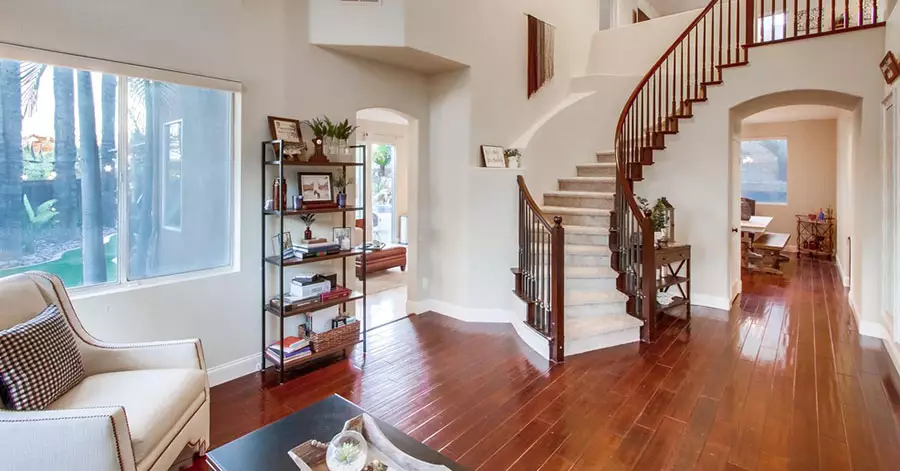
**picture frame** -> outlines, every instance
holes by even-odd
[[[270,132],[273,140],[279,139],[284,141],[284,155],[293,160],[298,160],[306,154],[307,150],[307,145],[303,139],[300,121],[296,119],[272,116],[268,116]]]
[[[299,193],[302,198],[303,203],[334,202],[335,196],[332,174],[327,172],[298,172],[298,177]]]
[[[352,245],[352,228],[348,227],[333,227],[333,241],[340,245],[340,250],[350,250]]]
[[[886,84],[890,85],[900,77],[900,65],[898,65],[897,60],[891,51],[888,51],[880,63],[880,68]]]
[[[506,168],[506,160],[504,154],[504,148],[500,146],[482,145],[481,148],[481,152],[485,167],[490,168]]]
[[[276,257],[279,252],[282,254],[282,258],[292,258],[294,255],[291,233],[287,231],[281,234],[277,234],[272,237],[273,251]]]

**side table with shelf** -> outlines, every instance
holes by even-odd
[[[797,243],[798,257],[803,255],[833,258],[835,254],[836,247],[835,242],[836,220],[834,217],[827,217],[823,220],[815,219],[811,219],[806,215],[796,215],[797,225]]]
[[[656,286],[653,292],[655,298],[657,292],[669,292],[672,288],[677,289],[679,296],[675,296],[671,303],[663,306],[658,304],[654,298],[653,302],[657,307],[652,320],[653,324],[649,330],[649,335],[654,336],[656,317],[663,314],[669,314],[672,309],[684,306],[687,320],[690,320],[691,309],[690,305],[691,299],[690,295],[691,273],[691,245],[671,245],[666,247],[655,248]]]
[[[272,256],[266,255],[271,236],[267,232],[272,217],[276,220],[277,235],[285,232],[285,218],[310,214],[324,214],[341,215],[342,227],[347,227],[348,213],[365,212],[365,204],[359,207],[355,206],[311,209],[299,208],[262,209],[262,268],[261,272],[262,294],[262,369],[274,368],[278,373],[279,382],[283,384],[285,371],[312,361],[342,353],[345,357],[352,346],[362,343],[364,354],[367,348],[366,319],[367,308],[366,276],[360,277],[361,290],[351,291],[348,296],[311,303],[295,309],[285,306],[285,268],[328,261],[339,261],[341,265],[341,283],[348,288],[348,274],[353,275],[355,270],[348,270],[348,258],[353,264],[358,256],[365,267],[367,257],[363,256],[368,250],[357,248],[311,258],[283,258],[280,253]],[[283,349],[277,354],[268,349],[267,315],[272,315],[278,318],[278,341],[285,338],[285,319],[297,316],[313,316],[317,312],[337,306],[343,306],[356,301],[361,301],[362,312],[356,312],[357,321],[325,332],[310,332],[310,338],[319,340],[322,348],[314,348],[312,354],[304,357],[285,359]],[[285,166],[338,168],[346,179],[348,167],[361,167],[366,176],[366,146],[351,146],[362,158],[345,162],[314,162],[286,160],[283,151],[283,142],[279,140],[262,141],[262,200],[267,200],[269,171],[273,170],[280,182],[285,182]],[[277,289],[273,299],[269,289],[268,271],[274,266]],[[366,191],[366,181],[362,179],[362,194]],[[274,155],[274,159],[267,159],[270,153]]]

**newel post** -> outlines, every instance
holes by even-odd
[[[551,282],[552,296],[551,303],[552,307],[550,333],[552,338],[550,348],[550,356],[552,361],[559,362],[564,361],[564,352],[565,338],[564,334],[565,318],[564,306],[565,284],[565,235],[561,216],[555,216],[551,235],[551,255],[552,273]]]

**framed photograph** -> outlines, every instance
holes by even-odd
[[[333,227],[333,241],[340,245],[340,250],[350,250],[351,246],[352,228],[346,227]]]
[[[305,154],[307,150],[307,146],[303,139],[299,120],[295,119],[269,116],[268,119],[272,139],[282,139],[285,143],[284,155],[294,158],[299,158]]]
[[[273,250],[276,255],[280,252],[283,258],[289,258],[293,257],[293,244],[290,232],[284,232],[283,234],[272,236]]]
[[[885,82],[889,85],[893,83],[900,75],[900,68],[895,57],[891,51],[888,51],[887,53],[880,63],[880,68]]]
[[[298,172],[299,190],[303,203],[330,202],[334,202],[334,190],[331,173],[319,172]]]
[[[481,145],[481,151],[485,166],[489,168],[506,168],[506,162],[504,154],[504,148],[499,146]]]

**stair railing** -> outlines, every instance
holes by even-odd
[[[617,288],[630,297],[627,306],[628,313],[643,320],[642,340],[652,341],[655,330],[655,313],[656,299],[652,299],[655,286],[655,268],[652,224],[637,203],[634,193],[634,183],[643,179],[642,168],[653,163],[653,151],[665,148],[665,135],[677,133],[680,119],[692,117],[692,103],[706,101],[707,86],[722,83],[722,71],[727,68],[747,64],[748,49],[753,46],[808,38],[884,25],[877,0],[769,0],[712,0],[678,37],[640,81],[627,101],[616,127],[615,148],[617,161],[616,192],[610,234],[613,267],[618,273]]]
[[[519,257],[515,288],[516,294],[527,303],[526,324],[550,343],[549,359],[560,363],[564,358],[564,316],[565,233],[562,223],[562,218],[557,216],[551,222],[535,202],[525,183],[524,178],[520,175],[517,180],[519,190],[518,221]]]

